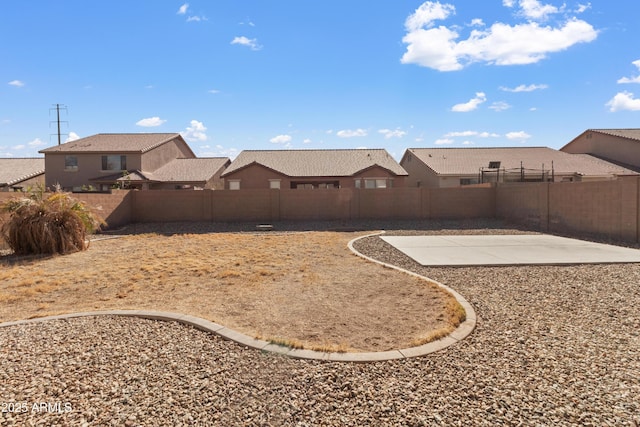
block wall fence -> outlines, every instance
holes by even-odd
[[[288,189],[175,191],[171,190],[130,191],[117,190],[110,194],[73,194],[97,210],[112,228],[135,222],[195,221],[232,222],[250,221],[264,223],[289,220],[297,221],[314,220],[349,220],[377,219],[381,220],[410,219],[426,220],[449,219],[501,218],[538,231],[575,234],[584,233],[638,243],[640,230],[640,177],[626,176],[612,181],[551,183],[521,183],[475,186],[441,189],[437,188],[337,189],[292,190]],[[0,203],[16,193],[0,193]]]

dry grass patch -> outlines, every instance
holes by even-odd
[[[186,313],[211,320],[252,336],[293,347],[337,351],[381,351],[405,347],[437,338],[455,328],[464,318],[464,311],[450,294],[433,284],[363,260],[351,254],[346,244],[356,233],[307,232],[283,234],[244,234],[240,233],[188,234],[168,236],[149,234],[93,242],[89,250],[68,255],[14,261],[12,257],[0,257],[0,301],[3,305],[0,322],[62,313],[106,309],[146,309]]]

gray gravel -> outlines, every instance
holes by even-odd
[[[443,351],[420,358],[367,364],[302,361],[249,349],[180,324],[122,317],[88,317],[0,328],[0,410],[7,410],[12,403],[26,408],[25,412],[0,413],[0,425],[142,425],[146,426],[209,425],[481,425],[549,425],[636,426],[640,424],[640,264],[548,267],[422,268],[374,236],[355,245],[366,254],[424,274],[456,289],[473,304],[479,318],[477,329],[467,339]],[[419,233],[511,232],[515,230],[467,227],[462,230],[423,229]],[[51,404],[46,410],[35,410],[42,402]],[[396,230],[390,235],[417,232]]]

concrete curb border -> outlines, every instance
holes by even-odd
[[[53,320],[110,315],[111,316],[124,316],[163,321],[174,321],[194,327],[205,332],[209,332],[247,347],[300,359],[319,360],[341,362],[370,362],[403,359],[421,356],[441,350],[467,337],[474,329],[476,322],[475,312],[469,303],[459,294],[446,286],[425,277],[401,268],[375,260],[360,253],[353,248],[353,242],[362,238],[378,235],[383,233],[376,233],[352,239],[348,244],[349,249],[356,255],[368,260],[434,283],[451,293],[466,310],[466,320],[454,332],[439,340],[416,347],[380,352],[343,353],[335,352],[325,352],[302,349],[294,349],[254,338],[205,319],[189,315],[169,312],[146,310],[106,310],[87,312],[82,312],[0,323],[0,328],[12,326],[36,323]]]

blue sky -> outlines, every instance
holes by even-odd
[[[137,1],[25,0],[3,3],[0,24],[0,157],[39,157],[38,150],[57,144],[55,114],[50,108],[58,102],[67,108],[61,112],[63,141],[103,133],[146,132],[180,132],[198,156],[235,156],[242,149],[385,148],[398,159],[408,147],[562,146],[588,128],[640,128],[640,48],[639,3],[606,0],[580,1],[509,0],[457,1],[284,1],[249,0]]]

